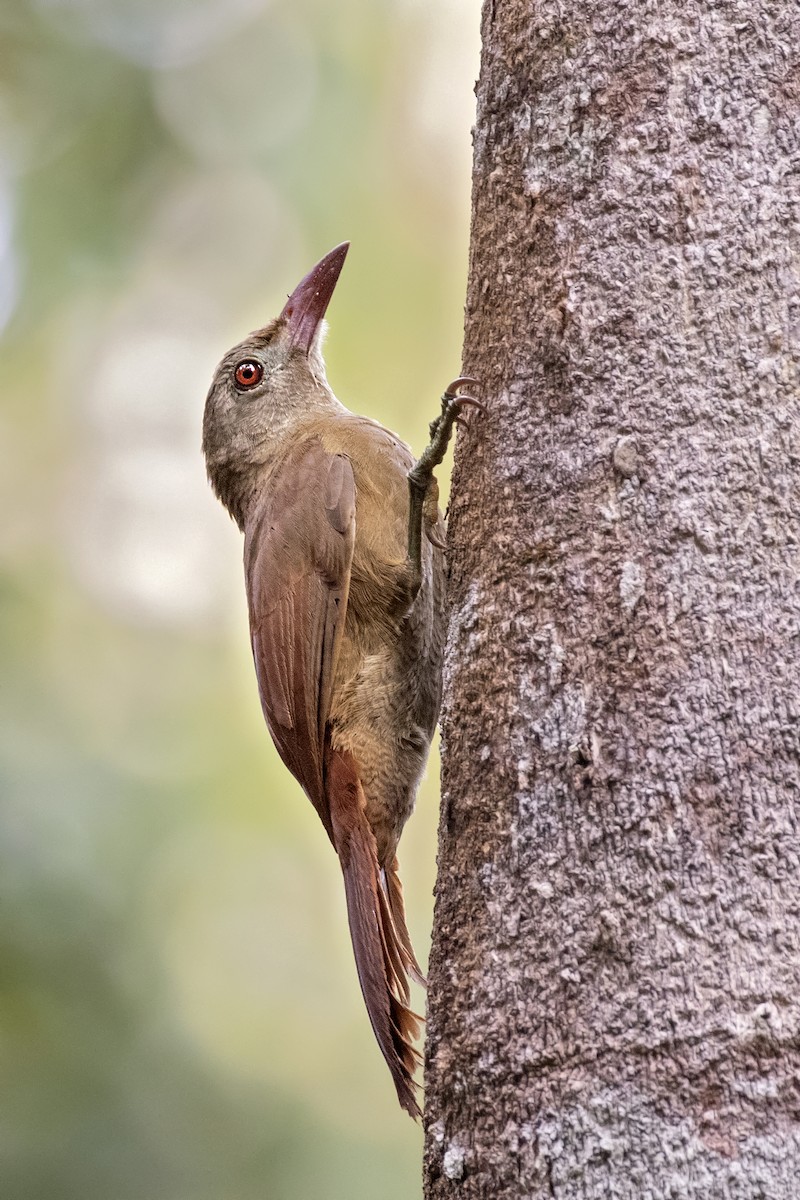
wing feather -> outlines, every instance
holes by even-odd
[[[317,438],[303,441],[271,478],[269,489],[254,508],[245,526],[245,570],[253,652],[263,713],[282,760],[307,792],[332,838],[332,829],[323,780],[326,731],[336,666],[346,615],[355,532],[355,482],[348,457],[327,452]]]

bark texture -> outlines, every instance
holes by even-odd
[[[428,1198],[796,1200],[800,1192],[800,446],[800,5],[776,0],[486,0],[475,143],[473,217],[464,371],[483,380],[492,415],[460,438],[451,512],[451,623],[443,732],[443,794],[427,1049],[426,1194]]]

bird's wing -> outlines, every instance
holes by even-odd
[[[332,839],[333,835],[323,780],[325,740],[335,669],[345,621],[355,533],[355,485],[350,461],[346,456],[327,452],[317,438],[306,439],[288,456],[271,478],[268,491],[252,509],[245,528],[245,569],[253,653],[264,716],[281,757],[311,799]]]
[[[412,1080],[418,1057],[412,1044],[419,1031],[418,1019],[410,1008],[407,972],[415,961],[393,921],[391,906],[382,889],[375,839],[366,815],[366,801],[357,764],[350,753],[332,746],[327,726],[336,664],[345,622],[355,535],[355,483],[349,458],[326,451],[317,438],[307,438],[281,465],[245,525],[245,567],[254,658],[264,715],[280,755],[313,802],[340,859],[344,880],[349,922],[359,978],[373,1030],[393,1078],[401,1105],[414,1116],[420,1115]]]

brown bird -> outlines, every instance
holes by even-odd
[[[474,381],[460,377],[444,393],[441,416],[431,425],[431,443],[416,465],[408,447],[378,422],[352,414],[336,399],[328,383],[321,351],[325,314],[350,244],[342,243],[321,260],[294,290],[279,316],[231,350],[218,366],[205,404],[203,446],[211,486],[245,535],[244,560],[253,654],[263,713],[278,752],[313,804],[338,855],[343,873],[349,923],[359,979],[373,1031],[392,1075],[402,1107],[418,1117],[413,1076],[419,1057],[413,1046],[420,1024],[409,1006],[409,976],[424,983],[407,930],[395,849],[411,811],[439,712],[445,622],[444,531],[433,470],[442,460],[455,422],[464,405],[483,406],[459,390]]]

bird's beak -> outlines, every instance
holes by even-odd
[[[280,316],[286,321],[290,339],[290,345],[298,347],[308,354],[331,298],[349,248],[349,242],[343,242],[321,259],[296,287],[289,297]]]

